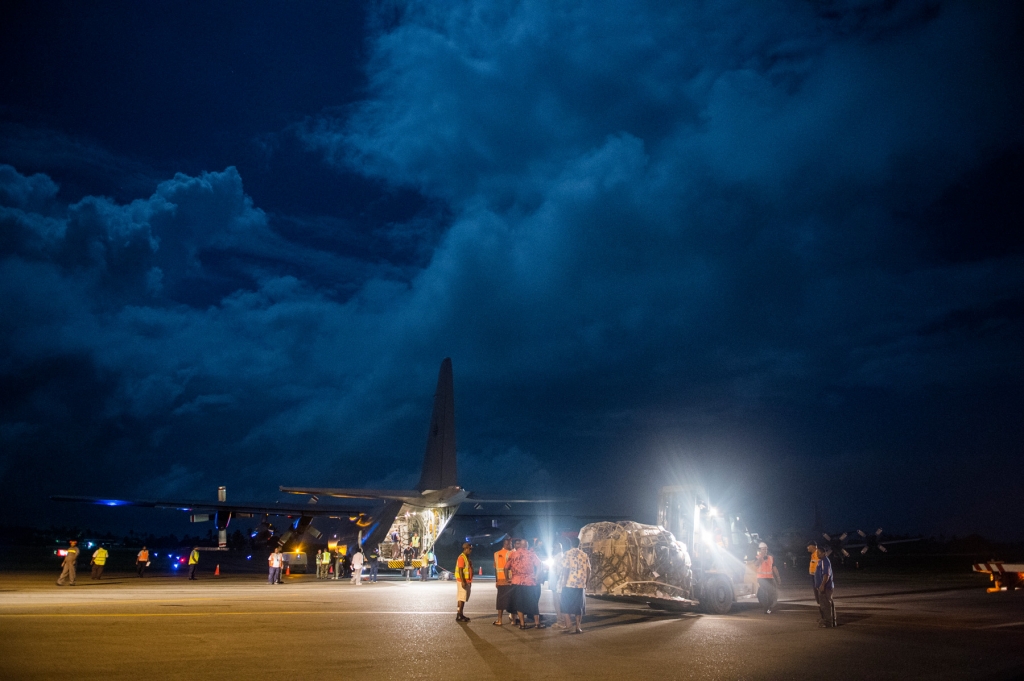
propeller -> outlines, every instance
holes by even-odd
[[[841,535],[833,537],[827,533],[823,533],[822,536],[828,544],[827,549],[827,553],[833,555],[840,554],[844,557],[848,557],[850,555],[844,546],[844,543],[848,536],[848,532],[843,532]]]
[[[887,553],[888,551],[886,547],[881,543],[881,536],[883,532],[883,528],[879,528],[872,534],[868,534],[861,530],[857,530],[857,534],[864,539],[865,543],[864,547],[859,551],[862,555],[867,553],[871,547],[876,547],[883,553]]]

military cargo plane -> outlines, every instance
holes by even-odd
[[[452,361],[446,357],[440,367],[420,481],[414,490],[403,490],[280,486],[280,492],[310,496],[307,504],[227,502],[225,488],[220,488],[217,501],[179,500],[126,500],[87,496],[51,496],[54,501],[89,503],[114,507],[127,506],[175,509],[191,513],[193,522],[213,520],[219,532],[220,546],[225,548],[227,527],[232,519],[238,517],[262,517],[272,541],[284,546],[308,533],[316,540],[322,534],[311,525],[315,518],[341,519],[346,525],[337,537],[337,544],[346,546],[365,545],[375,547],[385,544],[387,549],[400,549],[411,541],[418,542],[423,550],[432,548],[462,504],[472,504],[472,510],[479,511],[487,504],[498,504],[508,509],[513,504],[547,504],[557,500],[509,498],[482,498],[458,485]],[[473,529],[465,536],[468,542],[478,535],[487,546],[499,540],[507,533],[502,531],[500,537],[492,536],[498,527],[513,527],[508,519],[500,522],[491,519],[489,532],[480,533],[478,518],[469,524]],[[450,531],[444,534],[445,545],[436,547],[440,564],[457,557],[463,534]],[[268,516],[285,516],[291,521],[289,529],[277,538],[270,529]],[[344,500],[339,504],[320,504],[321,496]]]

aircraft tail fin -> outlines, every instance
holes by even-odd
[[[417,487],[418,491],[437,490],[458,486],[454,411],[453,378],[451,358],[445,358],[442,362],[439,373],[421,477]]]

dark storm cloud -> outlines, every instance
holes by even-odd
[[[456,2],[392,4],[371,20],[365,99],[260,138],[299,167],[311,149],[360,182],[345,189],[373,219],[295,211],[274,216],[246,194],[239,171],[181,173],[130,196],[64,196],[51,176],[0,166],[0,334],[3,380],[0,477],[22,500],[59,492],[204,496],[226,482],[234,498],[265,498],[278,484],[413,485],[439,359],[454,357],[462,479],[471,488],[500,493],[575,487],[614,507],[649,515],[653,486],[693,470],[768,526],[801,521],[815,495],[838,522],[890,522],[914,529],[1009,531],[980,500],[1021,495],[1020,482],[992,473],[1014,456],[1021,433],[1022,240],[1000,226],[1021,224],[1022,134],[1020,11],[1012,4],[881,2],[618,4]],[[284,142],[297,128],[307,149],[300,153]],[[835,485],[821,495],[806,490],[824,479]],[[48,469],[56,461],[67,474],[55,483]],[[303,170],[294,196],[310,194]]]
[[[324,117],[308,125],[306,138],[336,163],[447,200],[455,211],[448,233],[397,314],[415,317],[424,337],[448,338],[462,369],[487,390],[488,414],[515,411],[528,452],[574,467],[582,454],[563,454],[562,441],[606,459],[627,442],[643,454],[658,449],[719,452],[710,465],[724,469],[776,460],[810,479],[826,470],[842,478],[888,467],[923,484],[922,466],[964,470],[995,483],[972,465],[981,438],[964,437],[928,453],[891,420],[872,428],[880,413],[895,409],[925,430],[944,430],[940,414],[957,407],[957,390],[979,390],[1020,402],[1009,376],[1020,376],[1022,253],[1020,237],[1000,236],[1002,225],[1020,223],[1021,202],[1006,198],[1022,181],[1020,16],[1013,4],[978,6],[928,2],[864,3],[723,3],[570,5],[565,3],[402,3],[397,20],[375,37],[368,69],[371,97],[343,118]],[[995,214],[972,212],[977,191],[958,192],[959,185],[1004,169]],[[951,253],[948,245],[980,231],[994,247]],[[894,514],[885,493],[842,504],[844,512],[870,503]],[[900,515],[926,525],[940,507],[921,499],[921,510]],[[980,432],[997,424],[965,405]],[[974,328],[951,328],[949,320],[978,318]],[[991,443],[1011,457],[1013,436]],[[827,435],[844,423],[854,424],[842,438]],[[1020,492],[1003,482],[999,494]]]

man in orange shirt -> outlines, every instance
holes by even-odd
[[[496,600],[497,618],[492,625],[503,626],[503,615],[506,610],[510,610],[509,621],[514,621],[510,608],[510,598],[512,590],[511,584],[507,570],[507,560],[512,548],[512,541],[510,537],[505,537],[501,549],[494,554],[494,562],[496,573],[496,579],[497,595]]]

